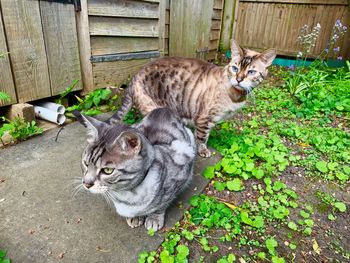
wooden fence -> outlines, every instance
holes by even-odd
[[[86,0],[82,2],[82,11],[79,17],[85,17],[85,19],[78,20],[81,29],[79,35],[86,35],[82,42],[88,43],[89,47],[82,53],[86,75],[85,80],[84,90],[87,91],[109,85],[116,85],[125,82],[134,74],[146,63],[153,59],[164,55],[167,51],[166,39],[168,34],[168,27],[166,27],[166,0],[121,0],[117,1],[101,0]]]
[[[338,19],[349,28],[350,26],[350,9],[348,0],[243,0],[235,0],[235,5],[233,1],[227,1],[225,8],[223,31],[226,35],[221,37],[222,46],[228,48],[229,38],[226,36],[230,34],[230,30],[233,30],[233,36],[240,44],[246,47],[258,50],[274,47],[280,55],[295,56],[300,49],[297,38],[303,25],[307,25],[312,28],[319,22],[321,26],[321,32],[317,44],[313,49],[311,55],[315,57],[325,48],[330,37],[334,23]],[[342,53],[338,54],[345,58],[350,58],[350,28],[344,39],[338,44]]]
[[[0,53],[8,53],[4,59],[0,59],[0,90],[8,93],[11,97],[11,101],[6,104],[31,101],[56,95],[62,91],[71,83],[75,80],[81,80],[79,53],[76,27],[74,6],[71,4],[66,4],[34,0],[0,0]],[[81,89],[81,85],[77,85],[75,89]],[[6,103],[0,101],[0,106]]]
[[[170,22],[169,45],[169,55],[192,57],[210,60],[215,58],[219,44],[223,5],[225,0],[171,0],[170,7]]]

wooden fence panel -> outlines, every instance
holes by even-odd
[[[122,0],[118,1],[102,0],[88,0],[87,3],[89,23],[89,31],[91,43],[91,55],[94,88],[124,83],[127,79],[138,71],[142,66],[153,58],[161,56],[168,52],[166,43],[168,36],[168,32],[166,9],[168,0]]]
[[[97,63],[93,63],[94,84],[96,88],[100,88],[105,87],[109,85],[117,85],[128,82],[134,74],[136,74],[142,66],[151,61],[150,59],[134,59],[136,60],[124,61],[103,62]]]
[[[311,52],[311,57],[316,57],[326,46],[330,38],[332,29],[335,22],[338,19],[349,28],[350,24],[350,14],[347,0],[324,1],[319,0],[240,0],[236,27],[234,31],[234,38],[242,45],[249,48],[260,50],[273,47],[277,49],[278,54],[283,55],[295,56],[301,48],[297,42],[297,38],[303,25],[308,25],[310,29],[320,22],[321,28],[320,35],[316,45]],[[344,39],[337,44],[341,50],[340,56],[350,58],[350,32],[348,31]]]
[[[10,52],[13,73],[19,102],[31,101],[37,99],[51,96],[47,61],[41,22],[39,5],[38,1],[6,0],[1,0],[1,5],[9,52]]]
[[[126,36],[149,37],[159,37],[158,26],[158,20],[148,19],[124,18],[100,17],[91,16],[89,19],[90,21],[90,35],[95,36],[93,35],[116,36]]]
[[[120,37],[98,36],[91,36],[91,45],[92,55],[102,55],[119,53],[138,52],[154,50],[158,50],[159,43],[157,38],[130,37]]]
[[[17,102],[14,84],[11,69],[10,63],[9,56],[7,53],[4,57],[0,58],[0,91],[7,93],[11,98],[11,101],[7,102],[3,101],[0,100],[0,106],[2,106],[10,104]],[[8,52],[5,36],[4,30],[2,22],[1,11],[0,14],[0,55]]]
[[[103,16],[118,17],[123,17],[146,18],[158,18],[159,16],[158,7],[157,3],[146,2],[142,2],[134,0],[119,0],[117,4],[117,2],[113,2],[109,0],[89,0],[89,15]]]
[[[192,57],[205,58],[207,52],[209,47],[209,42],[211,35],[211,25],[214,12],[213,10],[214,2],[213,0],[205,0],[201,1],[195,0],[179,0],[170,2],[170,19],[171,21],[169,37],[169,55],[178,55],[188,57]],[[217,18],[217,11],[213,17]]]
[[[75,80],[79,80],[79,81],[74,90],[81,89],[81,78],[79,52],[76,27],[74,6],[69,4],[65,4],[53,2],[41,1],[40,6],[43,30],[48,61],[51,86],[51,95],[56,95],[61,92]]]

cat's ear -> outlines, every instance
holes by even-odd
[[[120,134],[116,140],[120,150],[125,154],[128,155],[132,155],[137,154],[140,152],[141,148],[141,139],[139,135],[138,134],[131,131],[125,131]]]
[[[260,57],[262,61],[265,65],[267,67],[271,65],[276,56],[276,50],[274,49],[269,49],[267,50],[262,53],[261,53],[259,57]]]
[[[87,142],[91,144],[98,141],[99,134],[99,130],[101,129],[103,125],[106,125],[104,123],[96,119],[82,114],[78,111],[73,111],[73,113],[76,118],[83,126],[87,128]]]
[[[233,38],[231,41],[231,58],[233,61],[237,61],[241,60],[241,59],[243,56],[243,51],[236,41]]]

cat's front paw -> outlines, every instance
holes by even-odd
[[[126,218],[126,221],[128,225],[132,228],[135,228],[140,226],[144,224],[145,218],[143,217],[136,217],[132,218]]]
[[[210,151],[206,146],[205,144],[200,144],[198,147],[198,155],[205,158],[209,158],[211,156],[211,152]]]
[[[154,213],[156,214],[152,214],[146,217],[145,223],[145,227],[147,230],[152,229],[155,231],[157,231],[161,229],[164,225],[164,221],[165,213],[158,214]]]

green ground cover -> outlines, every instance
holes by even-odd
[[[230,121],[221,123],[212,131],[209,142],[223,157],[216,165],[206,169],[203,175],[211,181],[205,192],[192,198],[190,210],[184,212],[184,218],[171,229],[166,231],[166,238],[158,251],[144,252],[139,255],[139,262],[264,262],[323,262],[331,259],[335,262],[348,262],[350,258],[350,237],[346,228],[349,223],[349,211],[350,142],[349,127],[350,74],[349,67],[334,69],[318,65],[298,74],[303,74],[301,82],[308,83],[306,88],[296,92],[288,87],[288,80],[294,77],[292,71],[276,67],[271,70],[270,79],[254,92],[254,96],[249,99],[249,104]],[[315,74],[323,77],[315,80]]]

